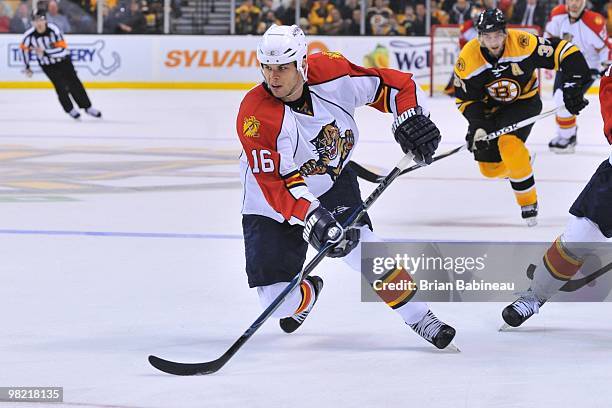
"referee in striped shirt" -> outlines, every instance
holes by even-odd
[[[79,108],[84,109],[87,114],[97,118],[102,116],[101,112],[93,107],[85,90],[75,71],[66,43],[60,30],[57,26],[51,23],[47,23],[45,10],[40,9],[33,12],[33,27],[26,31],[20,46],[26,67],[25,74],[29,77],[33,76],[30,66],[31,52],[34,52],[40,66],[54,86],[63,109],[74,119],[79,119],[81,115],[72,102],[70,96],[74,99]]]

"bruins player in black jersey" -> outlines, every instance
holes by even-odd
[[[590,79],[589,68],[583,56],[576,46],[564,40],[551,38],[547,39],[519,30],[506,29],[506,23],[502,12],[498,9],[490,9],[481,13],[475,25],[479,35],[466,44],[459,56],[455,66],[456,101],[458,108],[469,122],[466,139],[483,176],[491,178],[508,178],[527,225],[532,226],[537,224],[537,196],[529,152],[524,144],[533,126],[525,127],[490,141],[474,141],[474,137],[495,131],[511,124],[539,114],[543,108],[539,94],[537,68],[555,69],[563,74],[563,93],[565,106],[572,114],[578,114],[588,103],[582,95],[582,84]]]

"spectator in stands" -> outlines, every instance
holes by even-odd
[[[86,11],[94,15],[97,11],[97,0],[79,0],[81,7]],[[114,10],[118,4],[118,0],[104,0],[104,5],[109,7],[109,10]],[[72,0],[69,2],[73,2],[76,0]],[[122,3],[126,3],[123,0]]]
[[[26,3],[20,3],[16,10],[15,14],[10,22],[10,33],[23,33],[32,26],[31,21],[30,15],[28,7]]]
[[[59,8],[57,2],[54,0],[50,0],[47,6],[47,15],[46,13],[47,22],[54,24],[59,28],[62,33],[71,33],[71,27],[67,17],[64,15],[59,13]]]
[[[380,34],[374,34],[375,31],[380,32],[385,30],[384,26],[390,28],[390,21],[395,19],[393,11],[386,5],[384,0],[374,0],[374,5],[367,10],[366,19],[367,24],[366,31],[367,34],[382,35]],[[376,24],[376,31],[374,28]],[[375,16],[377,16],[383,17],[381,18]]]
[[[450,19],[451,24],[462,24],[470,19],[471,13],[471,3],[466,0],[457,0],[456,2],[449,11]]]
[[[274,0],[262,0],[261,3],[261,15],[264,16],[270,11],[275,11],[277,7],[274,6]]]
[[[442,2],[432,1],[431,4],[432,6],[432,24],[450,24],[450,17],[447,12],[443,10],[442,6]],[[433,21],[437,21],[437,23],[433,22]]]
[[[291,25],[296,23],[295,16],[296,11],[295,6],[296,0],[290,0],[287,6],[281,3],[279,7],[276,11],[276,16],[281,20],[284,25]],[[308,15],[309,11],[307,7],[306,1],[300,1],[300,16],[306,18]]]
[[[139,1],[133,0],[129,3],[129,7],[126,11],[125,7],[121,7],[120,12],[117,16],[117,25],[118,33],[123,34],[141,34],[145,33],[146,27],[146,20],[140,9]]]
[[[236,9],[236,34],[256,34],[259,21],[261,15],[261,11],[258,7],[254,5],[252,0],[244,0],[242,4]]]
[[[263,35],[264,32],[270,27],[274,24],[280,25],[281,24],[280,20],[277,19],[274,13],[270,8],[266,13],[264,13],[262,18],[259,23],[257,29],[257,34],[259,34]]]
[[[0,8],[2,9],[3,13],[2,14],[10,19],[13,13],[13,11],[11,7],[8,3],[3,0],[0,0]]]
[[[498,8],[503,12],[505,17],[508,22],[512,19],[513,13],[514,0],[499,0],[498,4]]]
[[[309,22],[312,28],[316,29],[317,33],[321,32],[324,24],[332,22],[331,11],[336,7],[328,0],[318,0],[314,2],[314,3],[308,17]]]
[[[400,34],[408,36],[412,36],[415,35],[416,14],[412,5],[406,5],[404,9],[404,13],[397,16],[397,20],[400,27]]]
[[[512,18],[510,22],[514,24],[527,25],[536,25],[544,29],[547,19],[546,11],[543,5],[537,0],[518,0],[514,7]]]
[[[361,25],[361,16],[362,16],[360,7],[353,10],[352,17],[350,20],[345,20],[345,33],[348,35],[360,35]]]
[[[147,33],[156,34],[162,33],[163,29],[163,6],[162,1],[158,0],[149,0],[147,3],[147,8],[142,10],[145,17],[147,28]]]
[[[340,12],[337,8],[333,8],[330,13],[330,21],[324,23],[321,29],[321,33],[327,35],[339,35],[344,34],[344,28],[345,26]]]
[[[4,6],[0,6],[0,33],[8,33],[10,29],[10,18],[6,15]]]
[[[90,34],[97,33],[97,29],[96,22],[89,13],[84,11],[80,13],[69,14],[69,20],[71,24],[72,30],[73,33],[77,33]]]
[[[417,3],[415,9],[416,19],[413,25],[413,35],[420,36],[427,36],[427,10],[424,4],[420,3]],[[432,16],[431,19],[431,24],[439,24],[439,22],[436,18]]]
[[[117,28],[118,22],[116,17],[116,13],[106,4],[104,4],[103,9],[103,34],[114,34],[118,32],[118,26]]]
[[[358,0],[344,0],[344,2],[339,6],[339,10],[341,14],[342,18],[347,26],[349,26],[353,17],[353,11],[356,9],[360,9],[360,5]]]
[[[371,30],[371,34],[376,36],[391,35],[396,35],[399,33],[394,33],[390,18],[388,18],[381,14],[374,14],[370,17],[369,21]],[[392,21],[395,21],[394,17]]]

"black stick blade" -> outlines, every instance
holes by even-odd
[[[151,354],[148,358],[149,363],[158,370],[170,374],[183,376],[204,375],[213,373],[219,370],[224,364],[223,357],[209,362],[201,363],[181,363],[162,359]]]

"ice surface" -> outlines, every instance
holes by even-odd
[[[239,216],[241,196],[237,174],[239,147],[235,137],[235,116],[243,91],[90,91],[94,106],[103,111],[103,121],[87,117],[77,123],[62,112],[52,90],[4,90],[0,95],[0,306],[0,386],[64,386],[66,406],[101,407],[545,407],[610,407],[612,321],[610,304],[549,304],[523,328],[500,334],[502,303],[433,304],[433,311],[459,329],[456,341],[463,353],[455,354],[437,351],[413,334],[385,305],[360,303],[359,278],[340,261],[326,260],[316,271],[325,278],[325,290],[314,312],[297,334],[285,335],[271,319],[221,372],[207,377],[183,378],[158,373],[146,360],[148,353],[192,363],[217,358],[261,313],[255,292],[247,287]],[[397,180],[370,212],[379,235],[396,239],[552,241],[564,229],[568,208],[600,162],[608,156],[597,99],[590,96],[591,103],[579,120],[579,142],[576,155],[560,156],[548,153],[546,144],[554,132],[552,117],[536,125],[527,145],[537,154],[535,169],[541,212],[539,227],[527,229],[507,182],[483,180],[469,154],[464,152]],[[354,160],[383,170],[392,167],[402,155],[389,130],[391,118],[367,107],[357,112],[361,133]],[[462,143],[466,126],[450,99],[434,99],[431,114],[443,132],[442,152]],[[375,186],[362,183],[364,197]]]

